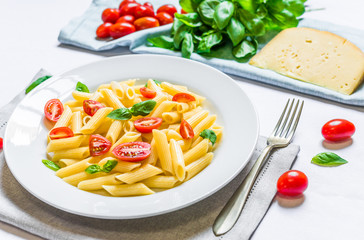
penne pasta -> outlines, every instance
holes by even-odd
[[[184,158],[180,145],[173,139],[171,139],[170,143],[170,147],[171,157],[173,165],[174,172],[176,176],[179,181],[183,181],[185,177],[185,165]]]
[[[147,164],[143,166],[139,168],[138,168],[126,173],[120,174],[122,175],[117,175],[116,178],[117,179],[125,183],[130,184],[138,182],[145,179],[159,174],[163,172],[160,168],[154,166],[149,164]]]
[[[131,184],[113,185],[103,185],[103,188],[113,196],[118,197],[132,196],[143,195],[147,195],[155,193],[144,184],[142,183],[137,183],[135,184]]]
[[[153,132],[153,137],[155,141],[157,152],[160,162],[162,169],[167,172],[171,174],[173,174],[173,168],[170,150],[166,135],[162,132],[158,130],[154,129]]]

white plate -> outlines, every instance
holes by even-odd
[[[145,217],[161,214],[180,209],[203,199],[214,193],[228,183],[243,169],[250,157],[256,145],[259,129],[257,115],[251,102],[238,85],[227,75],[211,67],[194,61],[176,57],[152,55],[129,55],[118,57],[113,57],[72,69],[50,79],[27,95],[15,110],[8,123],[5,135],[4,151],[7,163],[12,173],[20,184],[36,197],[55,207],[72,213],[90,217],[110,219],[127,219]],[[187,86],[207,98],[205,106],[218,115],[218,122],[224,126],[224,133],[222,141],[215,152],[215,156],[211,164],[194,178],[178,187],[151,195],[146,196],[118,198],[101,196],[80,190],[64,182],[49,169],[42,164],[41,160],[46,158],[46,138],[48,130],[46,126],[47,122],[44,118],[43,107],[50,98],[58,98],[62,101],[69,99],[78,80],[84,83],[93,91],[99,84],[128,79],[129,78],[151,78]]]

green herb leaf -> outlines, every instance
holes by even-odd
[[[259,1],[253,0],[237,0],[241,7],[252,13],[256,13],[255,12],[257,6],[257,2]]]
[[[176,49],[180,49],[181,44],[184,39],[184,35],[190,31],[190,27],[189,27],[186,25],[181,25],[176,31],[173,39],[174,45],[174,46]]]
[[[230,20],[233,15],[235,8],[233,3],[228,1],[223,1],[225,2],[221,2],[218,6],[216,6],[213,18],[214,20],[214,21],[219,29],[222,30],[227,26]]]
[[[331,152],[324,152],[318,154],[312,158],[311,163],[322,166],[338,166],[346,163],[349,161],[347,161],[336,154]]]
[[[202,0],[180,0],[179,3],[183,10],[185,10],[187,12],[194,12],[196,9],[198,5]]]
[[[213,146],[216,142],[217,138],[216,134],[213,130],[207,129],[203,130],[200,134],[200,135],[202,138],[206,138],[210,140]]]
[[[261,36],[265,34],[265,25],[263,21],[258,17],[255,15],[244,9],[238,9],[237,13],[238,17],[238,18],[245,27],[250,34],[254,36]]]
[[[233,49],[233,55],[237,58],[242,58],[256,54],[258,44],[254,38],[252,41],[246,40],[244,40],[239,44],[235,47]]]
[[[102,172],[103,170],[99,165],[95,164],[94,164],[92,165],[91,165],[85,169],[85,172],[89,174],[93,174],[95,173]]]
[[[114,160],[109,160],[104,164],[103,168],[103,171],[107,173],[111,171],[118,163],[118,161]]]
[[[305,11],[304,2],[305,4],[306,0],[284,0],[285,4],[285,8],[290,12],[296,17],[298,17],[302,15]]]
[[[193,28],[198,27],[202,25],[202,23],[201,21],[198,13],[193,12],[191,13],[183,14],[175,13],[175,18],[176,18],[182,22],[186,25]]]
[[[279,26],[283,29],[286,28],[294,27],[298,25],[298,20],[294,15],[294,14],[285,9],[284,10],[278,13],[275,13],[271,15],[273,21]]]
[[[26,94],[27,94],[32,90],[43,82],[52,77],[52,76],[47,75],[39,78],[28,86],[28,88],[26,88],[25,93]]]
[[[76,89],[76,90],[80,92],[84,92],[89,93],[89,91],[88,87],[84,84],[80,82],[77,82]]]
[[[186,33],[183,40],[181,49],[182,55],[185,58],[190,58],[191,55],[194,49],[193,38],[191,33]]]
[[[147,40],[152,46],[166,49],[173,50],[174,50],[174,47],[173,38],[166,36],[162,35],[162,36],[152,38],[148,38]]]
[[[222,34],[219,32],[212,32],[212,33],[208,35],[203,37],[199,43],[197,51],[199,53],[209,53],[212,47],[219,44],[223,39]]]
[[[244,39],[245,35],[245,28],[243,24],[239,21],[236,18],[232,17],[229,24],[227,28],[227,32],[233,44],[233,46],[236,46],[238,44]]]
[[[42,160],[42,162],[45,166],[54,171],[58,171],[60,168],[61,167],[52,161],[50,160]]]
[[[202,2],[200,2],[202,3],[198,6],[197,11],[199,14],[201,18],[201,19],[204,23],[209,25],[212,26],[213,19],[215,11],[216,6],[220,4],[221,1],[219,0],[206,0]]]
[[[140,116],[138,115],[144,116],[148,115],[154,108],[157,102],[153,100],[148,100],[134,104],[130,110],[131,114],[134,116]]]
[[[112,119],[119,120],[127,120],[131,119],[132,115],[131,110],[127,108],[122,108],[114,110],[107,115],[107,117]]]

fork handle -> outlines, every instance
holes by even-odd
[[[243,208],[245,204],[249,194],[252,188],[259,173],[264,165],[266,159],[270,152],[273,148],[273,145],[267,145],[258,158],[247,176],[229,200],[216,219],[213,225],[213,231],[216,236],[222,235],[230,230],[234,225],[238,219]]]

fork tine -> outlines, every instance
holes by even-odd
[[[294,123],[293,127],[289,133],[287,137],[290,142],[294,134],[298,124],[302,111],[304,105],[304,101],[302,99],[302,103],[299,109],[298,113],[296,117],[296,119]]]
[[[288,133],[292,126],[292,123],[295,117],[299,103],[300,103],[300,100],[298,99],[292,114],[290,118],[289,122],[286,129],[284,131],[281,136],[283,136],[287,138]]]
[[[281,137],[283,136],[283,132],[286,126],[286,124],[289,118],[291,113],[292,107],[294,105],[295,99],[293,99],[289,107],[289,109],[287,113],[283,124],[280,129],[277,133],[276,136],[280,136]]]
[[[289,98],[282,113],[274,129],[273,130],[271,135],[276,135],[277,133],[283,118],[285,114],[287,108],[290,102],[290,100]]]

